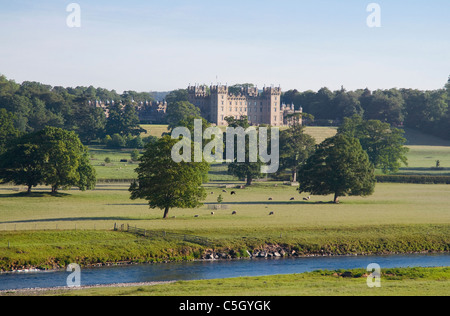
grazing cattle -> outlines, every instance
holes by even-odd
[[[269,216],[275,215],[274,214],[274,212],[270,212]]]
[[[215,213],[213,212],[211,212],[211,215],[215,215]]]
[[[308,201],[312,198],[310,196],[306,198],[303,198],[304,201]]]
[[[233,211],[232,215],[237,215],[237,212],[235,211]]]
[[[227,190],[224,190],[221,192],[226,193],[227,193]]]
[[[236,193],[237,192],[233,191],[232,190],[231,195],[236,195]]]
[[[273,198],[269,198],[269,201],[273,201]]]
[[[296,198],[291,198],[290,201],[294,201],[295,199]]]
[[[200,216],[198,215],[193,216],[196,218],[197,218]]]

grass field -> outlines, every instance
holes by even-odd
[[[186,255],[193,259],[203,246],[174,242],[167,244],[164,240],[142,241],[136,249],[136,236],[111,231],[115,224],[127,224],[150,230],[174,232],[208,237],[217,249],[256,249],[268,244],[290,247],[301,253],[330,253],[334,254],[436,251],[449,251],[450,243],[450,187],[445,185],[378,184],[374,196],[366,198],[354,197],[343,198],[340,205],[321,203],[331,201],[332,197],[312,197],[311,201],[304,203],[295,188],[268,183],[237,191],[237,196],[224,195],[224,204],[229,205],[229,210],[216,211],[213,217],[207,205],[216,203],[217,196],[224,190],[218,185],[207,186],[208,196],[203,207],[194,210],[172,209],[170,215],[177,218],[162,220],[162,210],[150,210],[144,201],[130,201],[126,185],[99,185],[95,191],[81,192],[77,190],[62,192],[57,196],[48,195],[47,190],[35,192],[31,197],[16,193],[7,187],[0,188],[0,253],[4,254],[2,265],[5,269],[28,265],[49,266],[53,264],[63,265],[71,260],[88,264],[105,261],[112,262],[134,260],[138,262],[169,259],[165,249],[173,249],[169,256],[180,258]],[[238,211],[234,217],[231,211]],[[297,201],[289,201],[292,196]],[[132,249],[128,253],[122,249]]]
[[[407,154],[408,162],[408,166],[402,166],[398,174],[406,175],[410,174],[435,175],[450,175],[450,142],[412,130],[406,130],[405,137],[408,139],[407,146],[411,151]],[[111,179],[131,179],[136,177],[134,170],[136,169],[138,163],[120,163],[120,160],[125,159],[131,160],[131,150],[117,150],[105,149],[101,146],[90,146],[91,157],[91,163],[95,166],[98,180]],[[305,132],[315,138],[317,143],[320,143],[327,138],[334,136],[337,132],[337,128],[331,127],[307,127]],[[227,174],[226,166],[220,165],[213,165],[210,174],[210,180],[215,181],[221,180],[230,181],[237,179]],[[142,135],[150,135],[159,137],[164,133],[168,132],[166,125],[143,125],[142,127],[147,130],[147,134]],[[107,156],[111,159],[111,163],[106,165],[104,161]],[[441,169],[436,169],[436,160],[440,161]],[[381,171],[377,170],[377,174],[381,174]]]
[[[114,180],[121,179],[132,179],[136,177],[134,170],[137,168],[137,163],[121,163],[120,161],[124,159],[130,160],[132,149],[126,149],[121,150],[113,149],[107,149],[102,146],[90,146],[91,162],[95,168],[97,173],[97,179],[101,180],[110,179]],[[327,138],[335,135],[337,128],[321,127],[308,127],[306,130],[308,134],[314,137],[319,144],[321,142]],[[234,177],[227,174],[227,167],[220,165],[213,165],[210,175],[210,180],[214,181],[219,180],[237,180]],[[168,132],[168,125],[141,125],[148,132],[142,134],[142,138],[149,135],[159,137],[164,133]],[[105,158],[109,157],[112,163],[105,164]]]
[[[304,274],[238,278],[219,280],[195,281],[183,281],[167,284],[148,286],[97,288],[81,290],[48,291],[38,295],[61,296],[182,296],[214,296],[221,297],[246,296],[257,297],[280,296],[450,296],[450,268],[414,268],[412,269],[388,269],[382,271],[381,280],[381,288],[368,288],[366,272],[361,270],[351,270],[352,277],[346,278],[341,276],[344,271],[317,271]]]

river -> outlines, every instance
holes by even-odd
[[[130,283],[153,282],[183,280],[203,280],[229,278],[249,276],[261,276],[285,274],[296,274],[318,270],[357,269],[366,269],[369,264],[376,263],[382,268],[423,267],[437,267],[450,266],[450,254],[420,254],[376,256],[355,256],[319,257],[276,259],[267,259],[202,261],[175,263],[114,266],[97,268],[86,268],[81,270],[81,285],[85,286],[115,284],[120,283]],[[62,271],[46,272],[12,273],[0,274],[0,290],[13,290],[35,288],[64,287],[70,272]]]

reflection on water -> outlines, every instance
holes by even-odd
[[[450,254],[420,255],[359,256],[323,257],[276,259],[267,259],[226,261],[205,261],[161,264],[120,266],[83,269],[81,273],[81,285],[85,286],[92,285],[165,281],[186,280],[217,279],[250,276],[260,276],[284,274],[295,274],[318,270],[357,269],[366,269],[369,264],[377,262],[382,268],[407,267],[433,267],[450,266]],[[0,290],[34,288],[60,287],[66,285],[66,280],[70,273],[63,271],[49,272],[0,274]]]

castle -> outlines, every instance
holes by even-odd
[[[294,104],[286,105],[282,103],[281,98],[282,93],[280,87],[264,87],[262,91],[255,87],[242,87],[237,93],[235,89],[231,90],[227,85],[212,85],[208,87],[204,85],[188,86],[188,101],[200,109],[203,117],[212,124],[218,126],[228,126],[227,122],[224,118],[231,117],[237,119],[246,116],[251,125],[258,126],[263,124],[277,127],[290,126],[296,123],[302,125],[302,108],[295,110]],[[167,101],[160,102],[152,101],[139,102],[131,101],[135,105],[140,121],[150,124],[160,124],[164,123],[167,109]],[[109,104],[114,104],[114,101],[97,101],[89,101],[90,105],[103,108],[107,117],[109,115],[108,110]]]
[[[250,124],[258,126],[264,124],[272,126],[287,126],[292,125],[294,119],[297,123],[302,124],[301,114],[303,109],[296,111],[294,105],[286,105],[281,103],[281,88],[277,87],[264,87],[261,93],[256,87],[249,87],[241,88],[239,92],[234,94],[230,93],[228,86],[220,85],[212,85],[209,87],[202,85],[188,86],[189,102],[200,108],[204,118],[214,125],[223,126],[227,125],[225,118],[230,116],[237,119],[243,116],[247,116]]]

